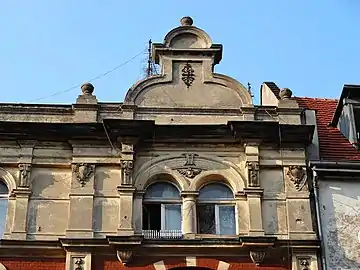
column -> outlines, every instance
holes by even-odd
[[[93,238],[93,228],[92,224],[93,220],[94,189],[94,177],[95,165],[84,163],[78,164],[73,164],[73,175],[70,194],[69,193],[70,201],[70,205],[69,220],[68,227],[66,231],[66,237],[73,238]]]
[[[22,240],[26,240],[27,230],[27,219],[28,205],[29,199],[31,192],[29,189],[16,189],[12,191],[15,196],[15,212],[13,225],[11,234],[11,238],[13,239]]]
[[[198,196],[198,192],[187,191],[183,191],[181,194],[183,199],[182,212],[182,231],[183,235],[195,235],[197,232],[197,228],[196,223],[197,225],[196,212],[196,197]]]
[[[125,236],[129,236],[134,235],[133,220],[133,197],[135,190],[136,189],[130,186],[120,186],[119,185],[118,190],[120,196],[119,215],[118,231],[118,235]]]

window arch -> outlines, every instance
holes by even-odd
[[[0,180],[0,239],[2,238],[5,230],[7,213],[8,203],[8,198],[9,190],[7,186],[1,178]]]
[[[232,190],[227,186],[221,183],[210,183],[201,188],[199,192],[197,211],[198,223],[198,233],[203,234],[233,235],[236,234],[235,204],[234,197]]]
[[[143,230],[148,231],[165,231],[172,230],[181,231],[181,200],[180,191],[172,184],[168,182],[156,182],[148,187],[144,195],[143,202]]]

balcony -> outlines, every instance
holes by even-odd
[[[183,235],[181,230],[159,230],[161,231],[155,230],[143,230],[143,233],[144,239],[181,239]]]

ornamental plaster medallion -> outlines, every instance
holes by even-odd
[[[306,174],[306,170],[301,166],[296,165],[292,165],[291,167],[290,165],[287,174],[287,175],[290,180],[294,185],[294,186],[297,191],[301,191],[306,183],[307,178]]]
[[[74,167],[74,172],[76,176],[76,178],[83,188],[90,179],[91,174],[94,172],[95,168],[95,166],[90,164],[82,163],[80,164],[76,164]]]
[[[299,269],[302,270],[310,270],[310,262],[308,258],[300,258],[298,259]]]
[[[194,69],[192,67],[190,63],[186,63],[183,68],[182,71],[182,79],[183,81],[187,87],[188,88],[190,87],[195,79]]]

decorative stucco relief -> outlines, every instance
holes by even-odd
[[[250,257],[254,264],[255,263],[258,267],[262,262],[263,264],[264,258],[265,260],[266,252],[264,251],[259,251],[255,250],[257,251],[250,251]]]
[[[249,187],[258,187],[260,186],[259,175],[259,162],[248,162],[247,161],[246,166],[248,170],[248,183]]]
[[[133,252],[130,250],[117,250],[117,256],[118,260],[124,264],[124,265],[128,265],[126,264],[131,260]]]
[[[286,174],[289,180],[293,183],[294,187],[297,191],[301,191],[304,187],[304,190],[306,185],[307,180],[306,169],[301,166],[296,165],[292,165],[291,167],[290,165]]]
[[[187,87],[188,88],[190,87],[195,79],[195,75],[194,72],[195,72],[190,63],[186,63],[182,69],[182,79],[183,81]]]
[[[308,258],[298,258],[298,266],[300,270],[310,270],[310,259]]]
[[[31,164],[25,163],[24,164],[20,164],[18,165],[19,171],[19,187],[23,187],[28,188],[30,185],[30,180],[31,168]]]
[[[122,162],[121,160],[122,175],[121,184],[126,185],[132,185],[132,181],[133,165],[133,161],[131,160],[123,160]]]
[[[183,166],[184,167],[176,168],[176,169],[178,172],[188,178],[193,178],[199,174],[204,170],[195,166],[194,158],[198,156],[198,154],[192,153],[186,153],[182,155],[185,157],[185,162]]]
[[[74,165],[73,170],[75,174],[76,178],[83,188],[90,179],[91,174],[93,174],[95,170],[95,166],[90,164],[82,163]]]

